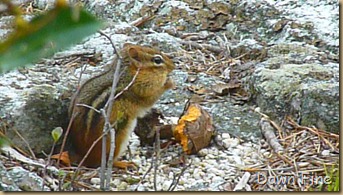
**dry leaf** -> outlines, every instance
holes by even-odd
[[[208,146],[214,133],[214,128],[212,123],[212,119],[208,113],[208,112],[204,110],[201,106],[195,103],[190,103],[186,105],[185,114],[179,119],[178,123],[175,128],[173,133],[176,140],[179,141],[183,148],[183,151],[189,154],[195,154],[201,149]]]
[[[68,151],[63,151],[65,152],[62,152],[60,160],[61,163],[66,166],[69,167],[71,166],[71,164]],[[60,156],[60,154],[54,154],[56,155],[52,155],[51,158],[51,159],[55,159],[58,160]]]

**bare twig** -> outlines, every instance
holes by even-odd
[[[139,186],[140,186],[142,182],[151,170],[152,170],[153,166],[153,160],[149,168],[143,176],[141,180],[139,182],[137,186],[134,191],[137,191]]]
[[[116,48],[114,43],[110,37],[106,34],[101,31],[98,31],[101,35],[105,36],[110,42],[112,46],[112,47],[114,50],[114,54],[116,54],[120,57],[118,58],[122,58],[119,56],[119,54]]]
[[[84,104],[76,104],[76,106],[80,106],[88,108],[95,111],[96,112],[100,114],[100,110],[98,110],[95,108],[91,106]]]
[[[106,120],[104,130],[109,130],[110,134],[110,146],[111,144],[108,160],[107,165],[106,182],[105,189],[108,190],[109,190],[109,185],[110,185],[113,161],[114,154],[115,140],[115,132],[113,126],[112,128],[109,119],[109,117],[106,117]],[[102,114],[106,116],[105,112],[102,108]],[[104,137],[104,140],[106,140],[102,142],[106,144],[106,143],[107,141]],[[106,149],[106,145],[104,146]],[[103,153],[104,155],[104,152]]]
[[[177,178],[176,180],[174,175],[173,180],[173,181],[171,185],[169,186],[168,191],[174,191],[174,190],[178,184],[181,177],[183,175],[187,168],[189,168],[192,164],[193,161],[191,159],[191,161],[188,165],[183,167],[180,173]]]
[[[13,128],[13,130],[25,144],[27,147],[33,159],[36,159],[36,157],[29,144],[22,135],[18,132],[16,128]]]
[[[80,86],[81,82],[81,80],[82,76],[85,71],[87,67],[87,64],[85,64],[85,65],[81,67],[80,76],[79,74],[78,82],[78,86]]]
[[[102,142],[102,151],[101,170],[100,179],[101,177],[100,187],[106,190],[109,190],[110,178],[112,170],[115,141],[114,131],[113,127],[111,127],[109,116],[112,116],[111,115],[113,104],[114,99],[113,98],[116,92],[116,88],[119,80],[119,76],[121,63],[121,57],[117,51],[117,50],[111,38],[104,33],[100,31],[99,32],[100,34],[104,36],[109,40],[112,45],[115,54],[117,54],[117,58],[116,56],[114,60],[113,59],[112,66],[116,65],[115,70],[113,77],[113,80],[110,95],[103,109],[103,110],[102,114],[105,120],[104,127],[103,131],[104,133],[110,131],[111,133],[111,145],[109,154],[109,158],[107,164],[107,176],[105,179],[105,175],[106,163],[105,165],[107,150],[106,152],[107,146],[107,140],[106,133],[104,136]],[[105,112],[104,110],[106,110],[106,114]]]
[[[107,131],[105,130],[109,130],[109,128],[106,122],[105,122],[103,130],[102,145],[101,161],[100,174],[100,189],[106,191],[106,185],[108,182],[105,171],[106,169],[106,165],[107,141]],[[108,118],[104,112],[103,111],[105,121],[109,119]],[[104,110],[102,109],[101,109],[102,111]]]
[[[121,91],[117,94],[116,95],[113,99],[115,100],[116,99],[124,92],[128,90],[129,87],[131,87],[135,80],[138,75],[141,68],[142,67],[138,67],[138,68],[134,76],[129,84]]]
[[[159,163],[160,155],[160,133],[158,129],[156,131],[155,137],[156,135],[155,140],[154,146],[155,151],[154,170],[154,190],[157,191],[157,171]]]
[[[277,153],[284,150],[282,146],[279,143],[274,133],[274,129],[273,128],[270,124],[270,121],[267,119],[263,117],[260,122],[260,125],[261,131],[264,136],[266,140],[273,149],[275,153]]]
[[[43,170],[42,176],[43,174],[43,178],[45,178],[46,174],[47,167],[50,165],[51,157],[53,153],[54,149],[56,145],[56,141],[55,139],[51,149],[50,153],[49,153],[47,162]],[[42,186],[41,187],[42,191],[44,191],[44,184],[46,183],[42,182]]]
[[[280,139],[283,139],[282,130],[279,125],[278,125],[273,121],[269,119],[271,118],[267,115],[261,112],[256,109],[253,111],[256,112],[262,116],[260,117],[262,117],[269,121],[272,126],[276,129],[278,130]]]
[[[64,136],[60,150],[59,156],[57,162],[57,166],[59,166],[61,157],[66,143],[67,138],[69,134],[71,126],[75,118],[78,114],[79,113],[75,113],[75,111],[76,105],[71,105],[73,106],[72,115],[67,128],[66,132]],[[82,67],[81,66],[81,71],[78,80],[78,84],[76,85],[80,86],[82,75],[85,70],[86,70],[87,66],[87,64]],[[89,105],[83,105],[83,104],[80,106],[84,106],[92,109],[96,111],[96,109],[92,107],[87,106]],[[77,95],[79,92],[79,88],[78,86],[76,93]],[[74,102],[72,101],[71,103],[73,104]]]
[[[122,90],[118,93],[116,95],[116,90],[120,75],[120,72],[122,59],[118,52],[117,51],[115,46],[109,36],[108,36],[104,33],[100,31],[99,32],[99,33],[106,37],[111,43],[115,53],[118,56],[113,60],[112,65],[112,66],[116,65],[115,70],[113,77],[113,79],[110,96],[104,107],[104,110],[106,110],[106,114],[103,110],[102,114],[105,120],[104,127],[104,132],[106,132],[110,131],[111,137],[111,145],[109,153],[109,156],[107,164],[107,168],[106,179],[104,177],[105,173],[104,172],[106,166],[104,163],[106,159],[106,150],[107,140],[106,135],[104,136],[102,144],[102,153],[101,174],[101,181],[104,181],[102,180],[103,178],[105,182],[101,182],[101,185],[105,190],[109,190],[110,178],[112,170],[115,142],[115,131],[111,122],[109,118],[111,115],[112,110],[114,101],[125,91],[129,89],[129,88],[134,82],[140,70],[140,66],[137,70],[136,73],[129,84]]]

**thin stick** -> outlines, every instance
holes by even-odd
[[[153,167],[153,163],[152,162],[149,168],[143,176],[138,185],[137,186],[134,191],[137,191],[139,186],[140,186],[142,182],[150,171],[151,171]]]
[[[107,133],[105,133],[108,129],[106,123],[106,121],[104,125],[103,132],[104,136],[102,138],[102,147],[101,160],[100,177],[100,190],[101,188],[104,192],[106,189],[106,184],[107,179],[105,171],[106,167],[106,163],[107,143]],[[105,122],[108,117],[106,116],[104,116]],[[100,110],[104,111],[103,109]]]
[[[110,185],[113,162],[114,153],[115,141],[115,133],[114,128],[111,127],[110,122],[108,116],[106,118],[106,127],[104,127],[104,130],[109,130],[110,132],[110,138],[111,144],[108,161],[107,160],[107,165],[106,182],[105,189],[109,191]],[[105,115],[105,111],[103,110],[102,110],[104,115]],[[106,141],[108,140],[104,139],[102,139]],[[112,110],[111,108],[110,110]]]
[[[121,57],[118,52],[113,41],[112,40],[109,36],[101,31],[99,31],[97,32],[104,36],[109,40],[111,44],[113,49],[114,49],[114,54],[117,54],[121,60]]]
[[[129,87],[131,87],[135,80],[138,75],[141,68],[142,67],[138,67],[138,68],[133,78],[129,84],[121,91],[117,94],[116,95],[113,99],[115,100],[116,99],[124,92],[127,90],[128,90]]]
[[[156,153],[155,157],[154,172],[154,190],[157,191],[157,169],[159,164],[160,154],[160,133],[158,128],[156,131],[155,139],[156,139],[154,144],[155,146],[155,155]]]
[[[105,190],[109,190],[110,178],[112,170],[113,160],[115,141],[114,133],[114,129],[112,128],[111,127],[109,118],[111,115],[113,104],[114,99],[113,98],[116,92],[116,88],[119,80],[119,76],[121,63],[121,57],[117,51],[115,45],[110,37],[104,33],[100,31],[98,31],[101,35],[105,36],[110,42],[114,51],[114,54],[117,54],[117,56],[114,60],[113,59],[112,66],[116,65],[115,70],[113,77],[113,81],[112,83],[111,92],[109,98],[106,103],[102,111],[103,116],[105,120],[103,131],[104,133],[110,131],[111,133],[111,144],[108,161],[107,164],[107,177],[105,177],[106,161],[107,138],[105,134],[102,141],[102,153],[100,181],[100,187]],[[106,110],[106,114],[105,112],[104,110]]]
[[[100,114],[100,111],[93,107],[86,104],[76,104],[76,106],[80,106],[88,108],[95,111],[96,112]]]
[[[51,157],[53,153],[56,143],[55,139],[54,142],[52,146],[51,150],[48,156],[48,160],[43,170],[43,174],[42,172],[43,178],[45,178],[46,174],[47,167],[48,167],[51,161]],[[44,182],[42,182],[41,190],[44,191]]]
[[[193,160],[191,158],[191,161],[188,165],[183,167],[180,174],[178,176],[175,182],[174,178],[175,180],[175,176],[173,179],[173,181],[171,185],[169,186],[168,191],[174,191],[174,190],[178,184],[181,177],[184,173],[186,169],[190,167],[192,164]]]
[[[278,141],[274,133],[274,130],[270,122],[270,120],[264,117],[262,117],[262,118],[260,121],[260,127],[261,131],[267,142],[272,148],[275,153],[277,153],[281,151],[284,151],[284,149]]]
[[[80,75],[79,76],[78,81],[78,85],[77,83],[78,89],[81,83],[81,80],[82,76],[85,71],[87,67],[87,64],[85,64],[85,65],[81,67]]]
[[[109,156],[107,164],[107,173],[105,181],[106,185],[105,184],[105,189],[109,189],[110,179],[111,174],[112,170],[114,153],[115,141],[115,131],[113,127],[111,127],[111,122],[109,119],[110,116],[112,111],[114,100],[118,97],[132,85],[136,78],[139,72],[140,68],[141,67],[139,67],[130,83],[121,91],[117,94],[116,95],[116,90],[120,75],[120,68],[122,60],[122,59],[118,52],[117,51],[115,46],[110,37],[108,36],[104,33],[100,31],[99,32],[99,33],[106,37],[111,43],[115,53],[118,57],[117,58],[113,60],[113,65],[115,64],[116,65],[114,74],[113,79],[110,96],[109,96],[108,100],[105,105],[104,108],[107,112],[103,112],[103,114],[105,121],[104,128],[104,132],[109,130],[111,135],[111,145],[109,153]],[[104,138],[103,141],[102,149],[103,155],[102,161],[103,163],[106,158],[106,145],[107,139]],[[105,164],[102,163],[102,172],[105,168]]]
[[[18,132],[16,128],[13,128],[13,131],[21,138],[19,139],[23,139],[22,140],[28,148],[29,152],[30,152],[32,157],[34,158],[32,159],[36,159],[36,157],[29,144],[22,135]]]

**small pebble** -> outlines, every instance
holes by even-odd
[[[269,157],[270,153],[271,152],[267,151],[263,153],[262,153],[264,157]]]
[[[146,191],[146,187],[142,185],[139,185],[137,189],[137,191]]]
[[[111,183],[112,185],[117,186],[120,184],[121,180],[117,178],[111,181]]]
[[[233,156],[233,158],[236,164],[239,165],[243,165],[243,163],[241,159],[241,157],[237,156]]]
[[[172,181],[168,180],[169,181],[164,181],[162,187],[163,190],[166,191],[167,191],[172,183]]]
[[[209,152],[207,148],[205,148],[201,149],[198,153],[198,155],[202,157],[206,156]]]
[[[321,155],[325,156],[329,156],[330,155],[330,151],[328,150],[323,150],[321,153]]]
[[[239,140],[234,138],[235,139],[225,139],[223,140],[223,144],[225,148],[232,148],[237,147],[238,143],[239,145]]]
[[[212,178],[212,182],[215,183],[224,181],[225,180],[221,177],[219,176],[215,176]]]
[[[205,174],[203,171],[198,168],[195,168],[195,170],[193,176],[196,180],[197,178],[197,180],[202,178]]]
[[[190,177],[190,173],[186,172],[186,174],[185,172],[183,176],[186,177],[184,178]]]
[[[231,137],[229,133],[222,133],[221,137],[224,139],[230,139]]]
[[[126,190],[128,186],[128,184],[126,182],[122,181],[117,188],[119,189],[117,190]]]
[[[242,155],[242,151],[239,149],[237,148],[232,150],[232,154],[235,156],[241,156]]]
[[[90,183],[97,185],[101,184],[100,183],[100,178],[97,178],[95,177],[90,179]]]
[[[186,180],[182,178],[180,178],[179,183],[180,185],[184,185],[186,182]]]
[[[198,164],[202,161],[201,160],[200,158],[193,158],[192,161],[193,159],[193,164]]]
[[[207,173],[212,173],[216,174],[216,173],[218,170],[212,167],[207,169]]]

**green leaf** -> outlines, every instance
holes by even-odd
[[[72,7],[62,4],[57,4],[56,7],[45,13],[35,17],[31,21],[24,25],[18,25],[17,29],[11,34],[7,40],[0,44],[0,73],[3,72],[32,63],[42,58],[50,56],[57,51],[79,42],[85,37],[94,33],[101,27],[101,23],[96,18],[80,8],[76,7]]]
[[[4,137],[0,136],[0,148],[6,146],[10,145],[9,144],[9,141]]]
[[[60,127],[55,127],[57,128],[53,129],[51,133],[54,141],[56,143],[58,141],[62,134],[63,133],[63,129]]]

